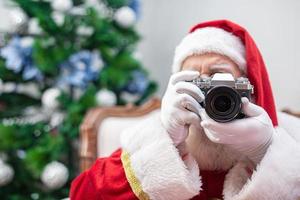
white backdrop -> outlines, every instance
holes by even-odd
[[[139,46],[139,49],[143,56],[142,58],[145,65],[150,71],[153,78],[158,81],[160,85],[160,89],[158,93],[161,96],[165,90],[168,79],[171,72],[170,68],[175,47],[193,24],[206,20],[219,19],[229,19],[247,28],[254,38],[265,60],[269,73],[272,84],[277,106],[280,109],[287,106],[291,108],[300,110],[300,64],[297,62],[300,57],[300,1],[294,0],[222,0],[146,0],[142,1],[142,14],[137,27],[144,38]]]

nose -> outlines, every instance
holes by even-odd
[[[201,78],[205,78],[210,77],[211,73],[209,67],[204,65],[203,65],[200,70],[200,76]]]
[[[208,78],[210,75],[206,73],[204,74],[201,73],[200,76],[202,78]]]

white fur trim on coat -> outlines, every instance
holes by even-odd
[[[296,200],[300,199],[300,142],[299,138],[300,130],[291,127],[299,127],[300,120],[289,116],[284,116],[279,113],[279,125],[287,125],[290,127],[277,127],[276,132],[274,136],[273,141],[266,154],[260,163],[256,168],[251,177],[244,172],[247,165],[241,163],[237,164],[227,175],[225,180],[223,193],[225,197],[225,200],[269,200]],[[293,133],[287,131],[293,129]],[[298,138],[293,136],[298,135]]]
[[[184,37],[180,44],[176,48],[173,63],[172,69],[173,73],[180,71],[182,63],[186,58],[192,55],[198,54],[211,53],[217,53],[228,57],[237,64],[242,71],[246,73],[245,47],[240,39],[236,36],[222,29],[218,28],[211,27],[202,28],[198,29]]]
[[[131,165],[136,177],[140,181],[143,191],[149,195],[150,199],[161,200],[189,199],[198,194],[201,188],[201,183],[198,166],[195,160],[190,156],[184,163],[182,160],[176,147],[174,146],[172,141],[167,133],[164,129],[160,121],[159,112],[158,114],[130,129],[125,130],[121,135],[121,145],[123,149],[129,153]]]

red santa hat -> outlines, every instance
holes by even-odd
[[[254,93],[256,104],[264,108],[270,116],[274,126],[278,125],[275,105],[270,82],[266,68],[260,52],[250,34],[242,27],[228,20],[217,20],[198,24],[193,27],[188,34],[176,48],[172,69],[174,73],[180,71],[182,63],[187,57],[195,54],[212,53],[217,53],[228,57],[237,64],[242,71],[246,74],[249,80],[254,87]]]

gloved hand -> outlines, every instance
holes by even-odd
[[[169,134],[175,145],[176,146],[184,142],[188,134],[189,125],[193,124],[196,126],[200,127],[200,118],[198,115],[201,109],[201,105],[198,103],[204,101],[204,95],[198,87],[192,83],[185,81],[190,81],[196,78],[200,75],[198,71],[182,71],[172,75],[170,78],[167,89],[162,99],[161,110],[161,120],[164,127]]]
[[[250,158],[255,164],[259,163],[265,154],[268,148],[272,141],[274,130],[271,119],[267,113],[264,109],[250,102],[249,102],[248,98],[244,97],[242,99],[242,109],[244,113],[247,117],[242,119],[238,119],[231,122],[225,123],[219,123],[213,120],[207,116],[203,109],[200,113],[202,119],[201,126],[203,127],[206,134],[210,140],[216,143],[224,144],[229,146]]]

